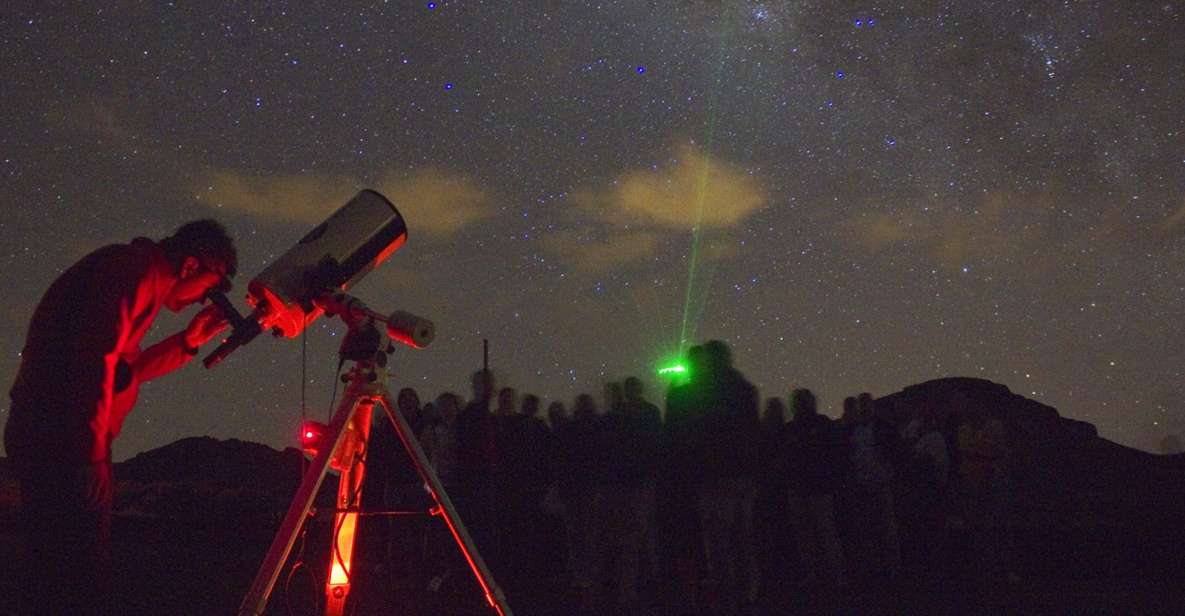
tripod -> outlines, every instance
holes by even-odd
[[[326,585],[325,616],[342,616],[350,591],[351,562],[361,500],[361,490],[366,467],[364,458],[375,406],[382,409],[435,503],[428,513],[442,518],[484,593],[487,603],[501,616],[513,616],[509,606],[463,524],[407,421],[394,404],[385,383],[387,355],[383,348],[390,345],[374,324],[377,315],[351,298],[340,295],[321,303],[327,314],[340,316],[350,328],[338,351],[342,361],[353,364],[343,379],[347,384],[344,394],[310,466],[306,472],[252,585],[239,607],[238,616],[262,616],[277,579],[310,512],[316,494],[330,466],[340,471],[330,555],[330,573]]]

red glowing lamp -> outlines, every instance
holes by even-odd
[[[328,426],[320,422],[310,420],[306,420],[301,427],[301,439],[302,451],[309,456],[315,457],[324,439],[325,435],[328,431]]]

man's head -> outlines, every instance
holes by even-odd
[[[693,382],[698,382],[702,380],[707,366],[707,358],[705,350],[702,345],[694,345],[687,350],[686,357],[686,365],[688,378]]]
[[[485,369],[474,372],[471,381],[474,401],[488,401],[493,394],[495,383],[493,372],[491,371]]]
[[[846,423],[855,423],[859,417],[857,401],[857,398],[853,396],[847,396],[843,401],[843,408],[840,420]]]
[[[497,406],[497,411],[504,414],[513,414],[517,412],[516,408],[518,397],[517,391],[511,387],[504,387],[498,391]]]
[[[597,409],[595,400],[590,394],[579,394],[575,400],[573,412],[573,418],[577,420],[592,420],[597,414]]]
[[[435,403],[438,412],[446,424],[451,425],[455,419],[461,403],[460,398],[456,393],[446,392],[439,395],[436,399]]]
[[[192,304],[204,301],[211,290],[226,292],[230,287],[230,279],[235,275],[237,267],[237,254],[233,241],[220,223],[209,219],[187,222],[171,236],[159,241],[171,266],[176,280],[163,301],[168,310],[177,312]]]
[[[791,410],[794,420],[799,421],[813,416],[817,414],[817,401],[815,396],[811,390],[805,389],[796,389],[791,392]]]
[[[531,394],[527,394],[522,398],[521,411],[522,414],[527,417],[534,418],[538,415],[541,402],[538,396]]]
[[[642,381],[638,378],[634,376],[630,376],[625,379],[624,384],[624,394],[627,401],[636,402],[642,400],[644,389]]]
[[[550,425],[553,429],[557,428],[566,423],[568,417],[566,409],[563,402],[559,401],[554,401],[549,404],[547,412],[548,420]]]
[[[406,387],[400,390],[397,396],[397,406],[405,415],[415,413],[420,410],[421,402],[416,391],[412,388]]]
[[[732,358],[731,351],[727,344],[719,340],[711,340],[704,344],[703,347],[709,371],[718,372],[726,370],[732,367]]]
[[[785,422],[787,413],[784,401],[778,397],[771,397],[767,400],[763,418],[766,423],[776,427],[782,426]]]
[[[621,406],[624,400],[624,395],[622,385],[617,382],[609,382],[604,385],[605,405],[607,412],[617,411]]]

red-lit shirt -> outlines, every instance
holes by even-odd
[[[158,313],[173,282],[171,266],[162,249],[148,238],[137,238],[128,244],[106,246],[91,253],[60,275],[44,295],[31,320],[17,377],[10,393],[13,403],[4,439],[8,454],[46,462],[83,463],[110,459],[110,443],[119,433],[125,418],[135,402],[140,384],[176,369],[189,360],[182,331],[142,351],[139,344]]]

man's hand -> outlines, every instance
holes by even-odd
[[[186,345],[191,349],[197,349],[227,327],[227,318],[218,306],[211,304],[197,313],[186,328],[184,335]]]

